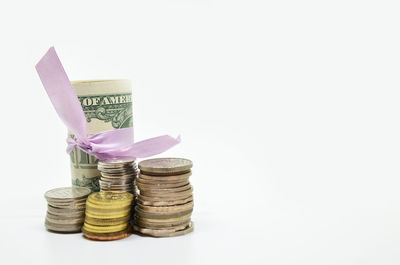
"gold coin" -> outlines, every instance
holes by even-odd
[[[87,212],[86,210],[85,215],[93,218],[102,219],[113,219],[125,217],[125,216],[130,215],[131,212],[130,211],[118,213],[113,213],[109,214],[105,213],[98,214],[100,213],[95,213]]]
[[[82,230],[84,237],[91,240],[104,241],[108,241],[122,239],[130,236],[131,234],[131,229],[129,226],[128,228],[122,231],[111,233],[91,233],[82,228]]]
[[[132,203],[126,203],[122,204],[118,203],[112,204],[102,204],[104,205],[92,203],[91,201],[87,201],[86,205],[86,209],[87,208],[93,209],[94,211],[99,210],[119,210],[123,210],[130,207]]]
[[[94,233],[109,233],[118,232],[126,229],[127,227],[128,229],[129,224],[128,222],[121,224],[109,226],[102,226],[92,225],[85,222],[82,228],[89,232]]]
[[[93,214],[116,214],[125,212],[129,212],[131,208],[131,205],[129,205],[122,207],[117,208],[105,207],[100,207],[92,206],[92,205],[88,203],[86,207],[86,212],[89,212]]]
[[[88,201],[94,204],[105,205],[127,205],[131,204],[133,199],[133,195],[131,193],[125,192],[116,192],[103,191],[99,192],[93,193],[88,197],[87,201]]]
[[[111,225],[116,225],[125,223],[129,222],[130,218],[130,214],[126,216],[120,218],[110,219],[103,219],[93,218],[89,216],[86,216],[85,218],[85,222],[92,225],[98,225],[102,226]]]

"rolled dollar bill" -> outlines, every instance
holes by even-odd
[[[71,83],[75,91],[80,102],[86,118],[88,133],[90,135],[115,129],[133,127],[132,104],[132,92],[130,80],[91,80],[89,81],[72,81]],[[94,192],[100,190],[99,184],[100,174],[97,168],[97,158],[86,153],[79,149],[75,148],[70,154],[72,181],[73,186],[89,187]]]

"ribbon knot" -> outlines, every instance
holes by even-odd
[[[67,152],[68,154],[76,147],[81,150],[87,153],[92,155],[92,152],[93,148],[90,142],[77,139],[73,137],[69,136],[67,139]]]

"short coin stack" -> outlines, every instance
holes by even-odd
[[[137,174],[137,169],[136,164],[134,160],[127,160],[111,159],[113,160],[99,161],[98,164],[98,169],[101,173],[100,184],[100,191],[114,191],[129,192],[135,195],[135,189],[134,182],[136,178]]]
[[[193,198],[192,194],[193,190],[189,182],[189,178],[191,175],[192,162],[188,159],[176,158],[160,158],[141,161],[139,164],[140,173],[136,183],[140,193],[138,196],[133,223],[134,230],[143,234],[158,237],[166,237],[183,235],[193,231],[193,225],[191,221],[191,216],[193,209]]]
[[[82,231],[86,238],[94,240],[112,240],[121,239],[130,236],[130,227],[129,222],[131,215],[131,209],[133,198],[133,194],[126,192],[108,192],[102,191],[100,192],[92,193],[88,198],[86,204],[86,215]]]
[[[50,231],[67,233],[74,232],[80,232],[84,221],[86,200],[91,191],[89,188],[81,187],[66,187],[64,188],[58,188],[47,191],[44,195],[48,203],[45,226]]]

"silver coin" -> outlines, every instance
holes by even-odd
[[[84,221],[84,217],[72,219],[66,219],[56,218],[56,219],[51,216],[47,215],[46,218],[47,221],[55,225],[65,225],[82,224]]]
[[[75,217],[84,216],[85,210],[86,209],[82,209],[78,211],[64,210],[60,211],[56,208],[52,207],[48,207],[47,210],[47,212],[61,217],[61,216],[68,217]],[[53,210],[56,209],[58,210]]]
[[[83,225],[83,224],[62,225],[52,223],[46,220],[45,222],[45,226],[48,230],[58,232],[80,232]]]
[[[66,200],[82,198],[87,197],[91,192],[92,191],[88,188],[84,187],[64,187],[62,188],[58,188],[47,191],[44,196],[48,200]]]
[[[182,172],[187,171],[191,169],[193,165],[192,161],[182,158],[157,158],[153,159],[150,159],[142,161],[138,164],[138,166],[141,171],[156,174],[160,173],[161,174],[169,174]]]
[[[137,216],[152,219],[170,219],[177,218],[188,215],[192,213],[193,209],[185,210],[180,212],[172,213],[151,213],[143,211],[137,206],[135,208],[135,216]]]
[[[145,228],[135,225],[133,226],[134,230],[143,234],[148,235],[155,237],[171,237],[184,235],[189,233],[193,231],[194,230],[194,226],[192,222],[190,222],[188,226],[183,229],[179,230],[173,229],[155,229]]]
[[[142,195],[138,195],[137,201],[141,204],[147,206],[171,206],[183,204],[193,201],[193,197],[191,194],[189,197],[182,199],[161,200],[155,201],[144,199]]]

